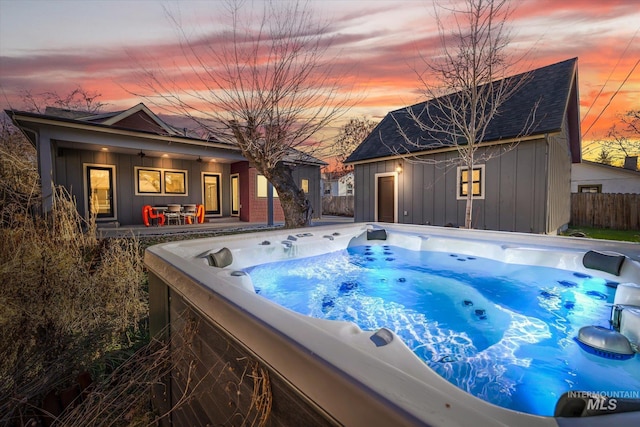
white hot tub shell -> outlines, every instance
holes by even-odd
[[[640,425],[640,412],[627,412],[591,417],[559,418],[530,415],[495,406],[465,392],[442,378],[416,357],[404,343],[389,330],[364,331],[354,324],[312,318],[295,313],[257,295],[249,277],[240,270],[253,265],[296,257],[306,257],[344,249],[350,245],[371,244],[367,239],[367,230],[385,228],[387,240],[377,242],[418,250],[448,251],[494,259],[508,263],[526,263],[594,274],[582,264],[583,255],[590,250],[623,254],[627,257],[618,275],[598,270],[597,276],[623,283],[640,283],[640,245],[586,239],[408,225],[363,223],[338,226],[324,226],[293,230],[282,230],[182,241],[153,246],[146,250],[145,263],[150,273],[150,283],[162,283],[214,325],[240,344],[334,423],[348,425],[511,426],[581,426]],[[230,254],[223,268],[212,266],[212,255],[224,249]]]

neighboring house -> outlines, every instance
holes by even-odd
[[[354,193],[354,175],[352,171],[341,176],[337,177],[332,173],[323,174],[323,195],[328,196],[352,196]]]
[[[184,129],[179,130],[167,124],[141,103],[127,110],[108,113],[90,113],[49,108],[42,114],[11,110],[6,111],[14,124],[20,128],[37,150],[38,168],[41,178],[43,212],[51,210],[54,186],[64,186],[74,198],[81,215],[88,217],[90,212],[95,212],[98,222],[120,225],[138,225],[143,223],[142,210],[145,205],[189,204],[204,204],[205,218],[238,216],[241,221],[262,222],[267,221],[267,180],[252,168],[235,145],[191,135]],[[312,206],[321,206],[320,167],[327,164],[306,154],[295,151],[285,161],[295,164],[294,177],[299,185],[307,194]],[[274,200],[274,220],[280,221],[285,218],[276,196]],[[315,209],[315,217],[320,216],[320,209]]]
[[[581,150],[577,72],[577,57],[529,72],[527,81],[503,105],[498,116],[494,118],[477,153],[491,159],[475,166],[471,175],[462,166],[444,167],[444,161],[459,157],[453,145],[430,150],[407,145],[400,134],[398,127],[412,140],[432,141],[429,135],[419,129],[404,108],[389,113],[345,162],[355,166],[355,221],[375,221],[441,225],[464,225],[466,198],[464,194],[468,177],[474,180],[473,228],[538,233],[554,233],[568,224],[570,219],[571,164],[581,161]],[[427,158],[431,163],[406,161],[396,153],[405,151]],[[524,138],[519,137],[537,102],[534,126]],[[429,102],[408,106],[418,114],[429,107]],[[504,148],[519,140],[515,148],[503,152]]]
[[[337,196],[339,192],[338,185],[338,178],[333,175],[335,174],[331,172],[329,173],[322,173],[322,180],[323,196]]]
[[[640,194],[640,172],[637,168],[637,163],[638,157],[626,157],[624,167],[617,167],[584,160],[572,166],[571,179],[571,193],[627,193]]]
[[[352,196],[354,193],[354,172],[350,172],[339,178],[338,183],[338,196]]]

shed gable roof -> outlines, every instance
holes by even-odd
[[[536,103],[538,104],[532,128],[528,134],[537,135],[561,131],[568,110],[578,111],[577,82],[577,58],[574,58],[527,72],[526,82],[503,103],[498,114],[489,125],[483,142],[499,141],[519,137],[522,132],[524,124],[531,120],[530,115]],[[435,146],[435,140],[426,132],[422,131],[409,114],[408,108],[418,115],[426,116],[425,111],[429,111],[432,116],[440,114],[433,101],[428,101],[390,112],[385,117],[345,161],[349,163],[396,156],[398,152],[414,153],[427,151],[430,143]],[[399,131],[399,126],[411,141],[420,141],[420,147],[406,143]],[[579,149],[579,135],[570,135],[575,141],[570,141],[572,150]],[[524,74],[520,74],[506,79],[520,79]],[[438,142],[437,146],[442,149],[442,143]],[[577,116],[572,120],[579,120]],[[575,125],[579,129],[579,122]]]

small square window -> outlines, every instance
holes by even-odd
[[[257,175],[257,183],[256,181],[257,187],[256,191],[258,199],[259,198],[266,198],[267,196],[267,192],[268,182],[265,176],[263,175]],[[278,197],[277,191],[274,189],[273,193],[273,197],[276,198]]]
[[[578,188],[578,192],[581,193],[602,193],[602,185],[600,184],[596,184],[592,185],[579,185]]]
[[[484,199],[484,177],[485,165],[479,165],[473,167],[471,174],[467,167],[461,166],[457,168],[457,199],[466,199],[468,192],[468,186],[469,180],[471,180],[472,186],[472,195],[474,199]]]

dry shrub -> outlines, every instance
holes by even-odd
[[[30,157],[18,154],[19,141],[4,134],[0,148],[0,331],[0,425],[10,424],[40,406],[43,395],[65,386],[81,371],[90,369],[110,352],[128,346],[127,333],[134,331],[142,318],[147,315],[147,299],[142,286],[145,279],[140,251],[136,239],[97,240],[95,232],[95,224],[80,217],[70,196],[58,188],[54,194],[52,210],[44,216],[39,215],[38,177]],[[29,152],[24,144],[22,152]]]

